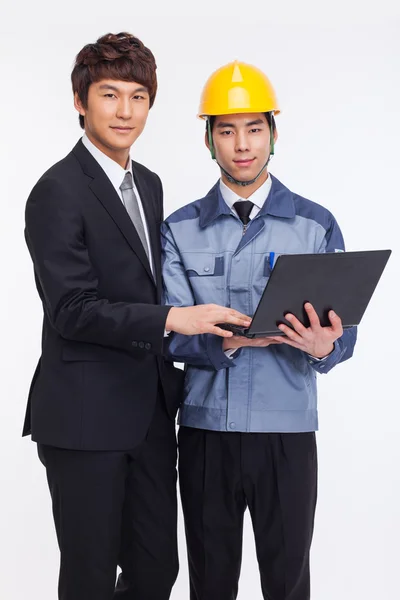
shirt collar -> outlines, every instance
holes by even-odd
[[[261,209],[263,206],[270,192],[272,184],[271,176],[269,175],[265,182],[250,196],[246,199],[253,203],[257,208]],[[226,203],[231,210],[236,201],[241,201],[245,200],[235,192],[228,187],[221,179],[219,183],[220,187],[220,191],[223,198]]]
[[[117,192],[120,193],[120,187],[127,172],[130,172],[134,183],[132,168],[132,162],[129,156],[128,164],[126,169],[122,168],[119,164],[99,150],[89,139],[85,133],[82,138],[82,142],[87,149],[99,164],[110,180]]]
[[[296,213],[294,204],[293,193],[287,188],[275,177],[269,174],[268,180],[271,179],[270,186],[270,193],[265,198],[258,216],[270,215],[275,217],[288,218],[294,218]],[[222,215],[232,215],[231,208],[224,199],[221,190],[220,182],[217,182],[205,197],[200,202],[200,219],[199,223],[201,227],[205,227]],[[261,202],[258,198],[256,202]]]

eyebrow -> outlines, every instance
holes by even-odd
[[[113,84],[103,84],[99,86],[99,89],[102,90],[107,89],[119,92],[121,90],[116,86],[111,85]],[[148,91],[146,87],[142,86],[137,88],[132,92],[135,94],[139,92],[143,92],[148,93]]]
[[[218,128],[224,128],[229,127],[233,128],[237,127],[232,123],[224,122],[220,122],[215,126]],[[264,124],[266,123],[261,119],[257,119],[249,122],[246,122],[245,125],[247,127],[255,125]]]

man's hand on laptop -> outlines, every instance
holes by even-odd
[[[285,315],[285,319],[289,321],[294,330],[283,324],[279,325],[279,329],[286,335],[281,338],[272,338],[275,339],[281,339],[281,342],[299,349],[316,358],[324,358],[332,352],[334,348],[334,342],[343,335],[342,322],[338,315],[331,310],[328,314],[331,326],[322,327],[318,316],[314,308],[309,302],[304,305],[311,325],[307,329],[294,315],[290,314]]]
[[[270,345],[283,343],[280,337],[274,338],[270,337],[256,338],[251,339],[243,336],[235,336],[231,338],[223,340],[223,351],[245,347],[266,347]]]
[[[230,339],[234,333],[222,329],[216,326],[217,323],[228,323],[246,328],[250,326],[251,322],[251,318],[231,308],[224,307],[214,304],[206,304],[197,306],[185,307],[172,307],[168,314],[165,327],[166,331],[172,331],[186,335],[194,335],[198,334],[209,333]]]

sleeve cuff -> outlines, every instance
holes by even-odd
[[[308,355],[309,357],[315,361],[320,362],[320,361],[324,361],[329,355],[324,356],[326,357],[318,358],[311,355]]]
[[[225,350],[224,353],[226,357],[232,360],[234,356],[238,350],[237,348],[230,348],[232,349]]]
[[[207,354],[212,365],[216,370],[220,370],[226,368],[234,366],[233,356],[227,356],[226,352],[233,352],[233,354],[237,351],[232,349],[225,352],[222,348],[223,339],[218,336],[212,335],[211,334],[207,336],[206,348]]]
[[[307,360],[310,365],[318,372],[322,374],[327,372],[337,364],[340,360],[344,352],[339,343],[337,339],[334,343],[334,348],[330,354],[321,359],[312,356],[307,354]]]

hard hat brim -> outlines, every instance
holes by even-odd
[[[275,116],[281,113],[281,109],[260,108],[252,108],[236,109],[228,110],[223,113],[215,113],[211,112],[211,111],[207,113],[197,114],[197,118],[204,120],[212,116],[219,116],[231,114],[240,114],[257,113],[261,113],[272,112]]]

